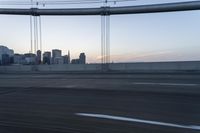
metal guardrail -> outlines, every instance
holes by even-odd
[[[59,9],[43,9],[35,8],[25,9],[5,8],[0,8],[0,14],[15,15],[30,15],[34,16],[47,15],[111,15],[126,14],[130,14],[149,13],[168,12],[180,11],[199,10],[200,10],[200,1],[193,1],[189,2],[185,2],[169,3],[161,4],[143,5],[135,6],[115,7],[110,7],[90,8],[85,8]]]

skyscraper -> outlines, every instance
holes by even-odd
[[[14,54],[14,51],[13,50],[8,48],[9,47],[3,46],[0,45],[0,66],[2,64],[6,65],[10,64],[10,59],[13,58]]]
[[[66,55],[64,56],[63,57],[63,63],[65,64],[69,64],[69,57],[70,56]]]
[[[2,63],[0,64],[5,65],[9,65],[10,63],[10,56],[7,54],[2,54]]]
[[[37,60],[36,58],[37,62],[35,63],[40,64],[41,64],[41,51],[39,49],[37,52]]]
[[[66,64],[70,64],[70,51],[68,51],[68,55],[63,56],[63,63]]]
[[[47,64],[50,65],[51,63],[51,52],[44,52],[43,55],[43,64]]]
[[[52,52],[52,62],[53,64],[57,64],[59,59],[60,61],[61,59],[59,58],[62,58],[62,51],[57,49],[53,49]]]
[[[86,57],[85,53],[80,53],[79,60],[79,64],[86,64]]]

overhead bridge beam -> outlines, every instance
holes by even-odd
[[[4,8],[0,8],[0,14],[11,15],[30,15],[34,16],[47,15],[111,15],[126,14],[130,14],[149,13],[170,12],[179,11],[200,10],[200,1],[193,1],[189,2],[184,2],[170,3],[160,4],[144,5],[134,6],[114,7],[110,7],[90,8],[85,8],[59,9],[37,9],[39,8],[24,9]]]

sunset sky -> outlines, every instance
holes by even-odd
[[[191,60],[200,60],[200,11],[189,11],[185,12],[162,13],[150,14],[122,15],[110,16],[111,46],[111,61],[116,62],[164,61]],[[100,62],[101,48],[101,16],[42,16],[42,27],[43,51],[50,51],[55,48],[63,50],[63,54],[66,54],[69,49],[73,58],[77,58],[80,52],[85,52],[87,56],[87,61],[90,63]],[[14,16],[0,15],[0,45],[8,46],[9,48],[14,49],[15,53],[26,53],[30,51],[30,30],[29,26],[30,16]],[[147,4],[166,2],[180,2],[181,0],[138,0],[138,1],[123,4],[111,5],[112,6],[119,6]],[[183,0],[181,1],[192,1],[190,0]],[[66,9],[69,6],[65,5]],[[0,6],[1,8],[6,6]]]

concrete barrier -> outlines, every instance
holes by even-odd
[[[115,71],[134,72],[153,72],[158,71],[156,72],[163,71],[200,71],[200,61],[181,61],[179,62],[151,62],[127,63],[115,63],[109,64],[109,70],[111,71]],[[97,71],[101,71],[102,65],[100,64],[64,64],[62,65],[36,65],[32,66],[24,65],[1,66],[0,67],[0,73],[19,72],[80,72]]]
[[[140,63],[124,63],[114,64],[110,64],[110,68],[111,70],[122,71],[199,71],[200,69],[200,61],[187,61],[183,62],[150,62],[144,63],[146,62]]]
[[[77,64],[79,65],[73,64],[64,64],[62,65],[38,65],[37,68],[38,71],[94,71],[101,70],[101,68],[100,64]]]

